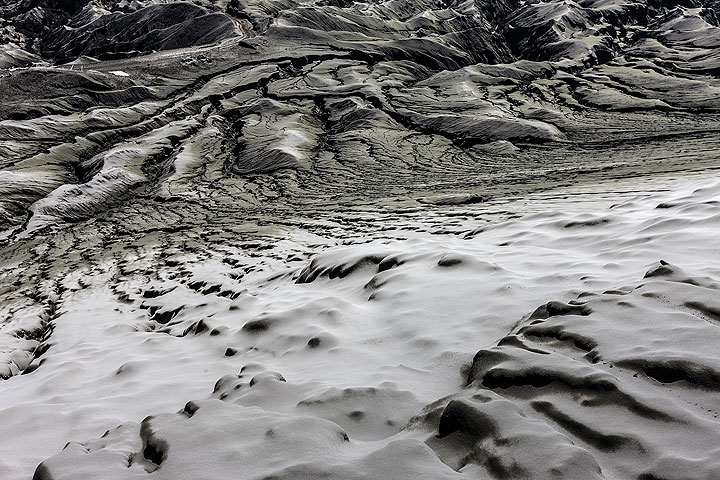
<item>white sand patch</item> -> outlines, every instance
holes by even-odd
[[[312,145],[308,137],[301,131],[292,129],[288,129],[283,132],[282,142],[277,149],[292,156],[299,160],[305,157],[305,154],[300,150],[304,147]]]
[[[38,463],[55,454],[38,472],[55,478],[136,478],[152,472],[161,478],[323,478],[487,478],[493,468],[531,472],[527,478],[586,478],[632,478],[661,471],[679,480],[689,467],[708,479],[719,473],[713,446],[718,444],[716,384],[720,367],[712,356],[717,328],[715,293],[719,285],[720,181],[691,178],[648,182],[644,192],[621,192],[629,183],[590,192],[558,192],[471,208],[477,219],[490,218],[505,210],[521,216],[500,222],[468,221],[468,236],[438,235],[405,230],[406,241],[381,240],[327,249],[308,261],[277,262],[239,255],[237,264],[183,261],[184,274],[165,266],[152,281],[146,274],[159,247],[149,244],[143,256],[93,267],[61,280],[66,289],[44,361],[35,371],[3,382],[1,468],[11,480],[28,477]],[[272,251],[302,247],[301,230]],[[663,465],[682,456],[685,469]]]

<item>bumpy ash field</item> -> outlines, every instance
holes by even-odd
[[[679,480],[720,478],[720,365],[716,353],[720,338],[720,184],[713,174],[720,165],[720,1],[716,0],[436,0],[228,0],[185,2],[133,0],[0,0],[0,479],[117,479],[598,479]]]

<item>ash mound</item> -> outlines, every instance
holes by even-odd
[[[216,43],[239,34],[236,23],[226,14],[219,12],[209,12],[205,9],[190,3],[170,3],[149,6],[130,13],[113,13],[107,14],[85,11],[69,19],[65,27],[51,33],[42,46],[42,54],[61,62],[72,60],[82,55],[101,58],[135,55],[139,53],[182,48]]]

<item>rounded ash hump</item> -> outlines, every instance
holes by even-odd
[[[83,55],[104,58],[129,56],[133,54],[211,44],[239,34],[234,22],[227,14],[217,12],[212,13],[204,8],[188,3],[180,2],[167,4],[151,5],[131,13],[116,12],[96,16],[87,23],[72,27],[60,27],[53,31],[43,42],[42,51],[44,55],[62,61],[68,61]]]

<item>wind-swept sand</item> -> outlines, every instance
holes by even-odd
[[[720,322],[720,247],[720,182],[708,174],[645,180],[641,188],[627,182],[536,195],[517,200],[438,210],[435,224],[451,226],[456,233],[428,232],[428,225],[410,216],[395,218],[396,230],[376,233],[370,242],[338,246],[341,236],[320,238],[289,227],[284,239],[253,259],[241,248],[197,259],[148,242],[133,258],[119,258],[69,275],[57,286],[64,291],[62,303],[54,307],[50,348],[22,374],[3,382],[1,467],[9,479],[27,478],[39,462],[36,479],[143,478],[150,472],[157,478],[508,478],[709,479],[718,477],[720,364],[715,355]],[[176,266],[156,263],[158,258],[174,258]]]
[[[70,0],[0,1],[0,480],[155,477],[161,479],[443,479],[718,479],[718,281],[720,109],[720,31],[719,0],[367,0]]]

